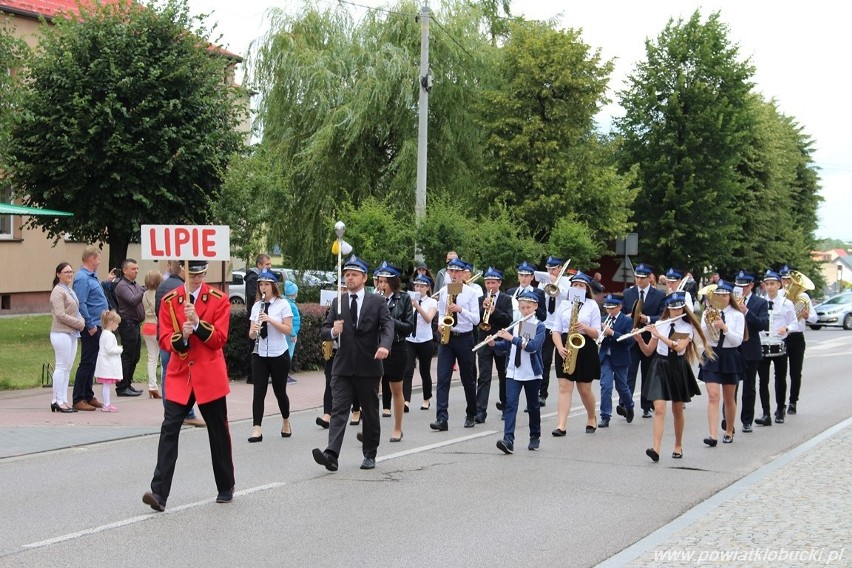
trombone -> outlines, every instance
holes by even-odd
[[[559,295],[560,289],[558,283],[564,275],[572,259],[568,259],[562,267],[558,276],[550,283],[546,285],[543,290],[545,294],[549,297],[555,297]]]
[[[482,276],[482,272],[478,272],[469,279],[461,282],[466,285],[472,283]],[[439,299],[441,290],[438,290],[437,292],[431,295],[431,299]]]

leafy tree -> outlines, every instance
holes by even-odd
[[[240,124],[239,91],[225,83],[227,60],[209,47],[203,17],[190,16],[186,0],[168,0],[160,6],[123,3],[80,8],[80,14],[54,20],[54,27],[43,26],[44,34],[29,71],[28,82],[8,151],[14,159],[11,171],[18,191],[29,205],[72,211],[75,217],[61,218],[33,217],[31,223],[42,227],[55,239],[65,231],[82,240],[109,242],[111,266],[125,256],[128,243],[136,238],[142,223],[205,223],[209,218],[212,204],[218,199],[227,161],[244,143],[236,128]]]
[[[508,208],[534,239],[568,252],[574,250],[587,258],[603,252],[603,242],[629,229],[630,176],[621,176],[616,170],[610,142],[600,139],[595,132],[594,116],[605,102],[605,90],[612,63],[602,61],[599,52],[582,43],[579,32],[574,30],[556,31],[549,22],[514,21],[509,26],[510,33],[500,52],[495,72],[496,78],[484,93],[481,108],[481,121],[487,136],[485,169],[488,181],[478,192],[482,202]],[[552,238],[555,227],[565,223],[576,223],[576,229],[560,228],[560,236]],[[585,232],[582,244],[570,235],[578,236]]]
[[[743,228],[737,215],[737,204],[744,196],[745,186],[736,168],[748,146],[747,134],[756,124],[748,103],[753,69],[748,62],[739,60],[737,47],[730,44],[726,27],[715,12],[703,23],[697,10],[688,20],[670,21],[655,41],[646,41],[646,58],[628,79],[628,88],[618,95],[626,115],[614,121],[623,139],[621,162],[624,169],[638,167],[638,190],[634,206],[634,219],[638,226],[642,258],[663,266],[683,266],[695,269],[707,266],[732,266],[736,261],[734,251]]]
[[[326,258],[330,225],[348,205],[358,204],[372,196],[394,205],[399,216],[414,208],[417,144],[417,104],[419,85],[420,30],[414,17],[419,11],[419,2],[402,0],[386,11],[372,10],[360,21],[354,21],[345,6],[326,8],[307,3],[299,12],[273,11],[268,34],[251,50],[249,79],[262,96],[258,119],[264,138],[287,181],[278,200],[284,209],[270,228],[272,240],[284,242],[284,253],[298,265],[314,265]],[[470,111],[479,96],[484,58],[478,56],[489,42],[478,29],[481,13],[468,6],[449,2],[441,13],[441,32],[432,34],[430,46],[434,84],[430,98],[429,151],[429,199],[449,194],[460,204],[464,203],[479,174],[481,138]]]
[[[13,30],[10,18],[0,21],[0,70],[9,70],[9,72],[0,72],[0,172],[7,169],[7,160],[8,142],[13,118],[20,103],[21,88],[20,79],[20,70],[29,53],[26,43],[13,35]]]

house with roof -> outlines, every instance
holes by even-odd
[[[49,311],[49,299],[55,267],[61,262],[68,261],[76,268],[80,265],[82,253],[88,243],[74,242],[70,236],[60,240],[55,244],[43,230],[24,227],[30,216],[0,212],[0,258],[3,268],[0,272],[0,315],[31,313],[44,313]],[[49,25],[63,14],[77,11],[77,0],[0,0],[0,20],[9,23],[15,35],[31,46],[37,45],[43,25]],[[234,84],[236,66],[243,61],[240,56],[211,44],[210,53],[223,59],[223,80],[230,85]],[[127,255],[140,261],[140,279],[151,268],[166,269],[155,261],[140,260],[140,245],[131,243]],[[212,263],[207,282],[224,284],[228,268],[225,263]],[[11,203],[10,191],[0,189],[0,203]],[[250,125],[247,117],[240,130],[246,133],[246,142],[249,142]],[[111,268],[103,261],[99,276],[104,280]],[[109,247],[104,243],[103,250],[104,261],[109,258]],[[100,0],[104,3],[113,3],[120,0]],[[246,99],[245,104],[247,109],[250,102]]]
[[[846,288],[852,287],[852,257],[847,250],[838,248],[825,251],[812,251],[811,255],[813,259],[821,264],[821,272],[826,284],[827,290],[824,292],[828,295],[835,294]]]

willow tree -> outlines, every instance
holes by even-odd
[[[345,5],[332,8],[308,3],[298,12],[271,11],[269,32],[252,48],[249,59],[249,81],[260,94],[258,120],[263,142],[284,177],[283,192],[275,199],[282,209],[270,227],[272,240],[281,243],[285,255],[298,265],[315,265],[327,259],[333,221],[345,204],[356,205],[371,196],[395,206],[401,220],[414,208],[417,144],[417,104],[419,89],[420,25],[416,19],[420,6],[412,0],[404,0],[387,9],[369,11],[361,20],[355,21]],[[446,194],[466,208],[469,193],[479,176],[481,138],[471,112],[479,96],[483,61],[478,54],[490,44],[479,28],[482,11],[461,2],[450,3],[435,11],[441,28],[433,27],[430,48],[432,71],[429,135],[429,199]]]
[[[695,268],[706,266],[729,266],[735,263],[735,240],[742,232],[741,220],[737,214],[737,205],[747,191],[737,166],[750,143],[749,133],[756,125],[749,99],[754,69],[749,62],[740,59],[737,46],[729,42],[727,29],[716,12],[703,23],[697,10],[688,20],[670,21],[656,39],[646,41],[646,57],[628,79],[628,88],[618,95],[626,114],[614,121],[623,139],[621,158],[623,168],[638,168],[639,177],[633,217],[637,224],[643,260],[662,266],[681,266]]]

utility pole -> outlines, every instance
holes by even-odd
[[[427,143],[429,95],[432,85],[432,79],[429,67],[429,26],[430,12],[427,0],[425,0],[420,13],[421,37],[421,57],[419,77],[420,87],[418,111],[419,122],[418,127],[418,143],[415,214],[416,226],[420,224],[426,215],[427,169]],[[415,260],[419,262],[424,260],[421,248],[415,242]]]

